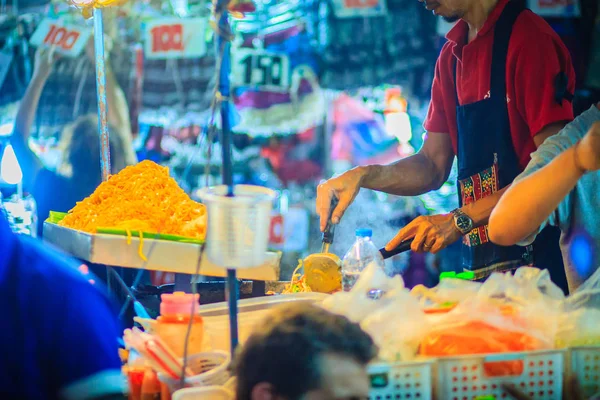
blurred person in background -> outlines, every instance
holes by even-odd
[[[347,318],[333,314],[319,307],[305,303],[296,303],[275,308],[258,330],[251,335],[235,358],[234,365],[237,382],[237,400],[363,400],[368,399],[370,388],[370,380],[366,370],[367,364],[376,357],[377,350],[370,336],[363,331],[358,324],[351,323]]]
[[[530,244],[545,226],[558,226],[561,230],[561,246],[570,290],[573,291],[600,267],[600,216],[599,212],[600,208],[600,102],[582,114],[569,124],[558,134],[548,139],[533,153],[531,162],[504,195],[494,210],[490,219],[489,232],[492,241],[501,245]],[[587,246],[573,245],[581,240],[580,232],[584,234],[589,241]]]
[[[420,0],[427,9],[448,21],[456,23],[449,33],[436,65],[430,106],[424,126],[427,133],[422,148],[416,154],[388,165],[373,165],[357,167],[318,186],[317,208],[321,221],[321,229],[325,229],[332,197],[338,197],[339,203],[333,213],[333,222],[337,223],[362,188],[403,196],[415,196],[440,188],[448,179],[455,156],[458,162],[459,208],[445,214],[419,217],[402,229],[386,246],[390,250],[406,240],[412,240],[412,251],[436,253],[462,238],[463,268],[474,272],[475,279],[482,280],[494,272],[510,271],[530,263],[549,269],[554,281],[566,291],[566,281],[558,244],[559,232],[553,228],[546,229],[530,248],[497,246],[488,239],[487,224],[491,212],[503,193],[530,160],[530,154],[547,138],[559,132],[573,117],[571,101],[575,87],[575,75],[569,52],[557,34],[541,17],[526,9],[522,0]]]
[[[0,208],[0,305],[2,309],[2,328],[0,332],[0,399],[44,400],[65,399],[89,400],[125,400],[126,385],[122,375],[117,341],[122,332],[114,306],[98,285],[92,285],[84,275],[77,270],[78,263],[36,240],[24,235],[17,235],[12,232],[3,213]]]
[[[23,173],[23,185],[25,190],[33,195],[37,203],[38,211],[38,237],[42,236],[43,223],[49,215],[50,211],[68,212],[77,202],[90,195],[101,182],[100,151],[98,120],[97,114],[91,114],[80,117],[62,130],[59,146],[62,151],[62,160],[56,172],[46,169],[41,161],[31,149],[28,143],[34,118],[36,114],[41,93],[51,73],[56,58],[52,49],[40,48],[36,51],[34,74],[19,107],[11,140],[12,145]],[[137,163],[137,157],[133,148],[129,110],[124,93],[119,86],[107,60],[106,65],[106,86],[108,109],[108,120],[110,128],[110,144],[112,173],[117,173],[126,166]],[[86,51],[87,55],[93,63],[94,59],[93,41],[89,42]]]

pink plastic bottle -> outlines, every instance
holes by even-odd
[[[187,352],[188,356],[201,352],[202,348],[204,333],[204,329],[203,320],[199,313],[200,306],[199,301],[199,294],[189,294],[182,292],[176,292],[172,294],[165,294],[161,295],[160,315],[157,319],[155,330],[160,337],[178,356],[183,357],[185,346],[185,340],[189,323],[192,319],[192,325]],[[192,316],[192,307],[194,304],[194,313]]]

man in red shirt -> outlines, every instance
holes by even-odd
[[[458,160],[460,207],[448,214],[419,217],[401,230],[388,244],[388,250],[407,240],[412,240],[411,250],[435,253],[463,237],[463,267],[475,271],[476,278],[483,279],[493,271],[505,271],[530,262],[547,269],[562,271],[562,266],[551,266],[552,262],[560,261],[557,233],[548,232],[531,247],[499,247],[489,241],[486,224],[493,208],[507,187],[528,163],[531,153],[548,137],[556,133],[573,118],[571,99],[575,84],[574,72],[568,51],[557,35],[543,19],[525,8],[518,0],[422,0],[427,9],[449,21],[458,21],[452,30],[437,62],[428,117],[424,124],[427,134],[423,147],[417,154],[390,165],[373,165],[355,168],[318,186],[317,208],[321,218],[321,229],[325,227],[332,197],[339,198],[339,203],[332,215],[333,223],[338,222],[361,188],[366,188],[403,196],[413,196],[437,189],[447,180],[455,155]]]

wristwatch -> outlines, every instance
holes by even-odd
[[[456,209],[451,212],[454,217],[454,222],[456,227],[463,236],[470,232],[474,228],[474,224],[473,220],[460,209]]]

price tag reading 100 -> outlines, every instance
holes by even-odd
[[[233,80],[235,86],[254,86],[278,89],[287,88],[289,85],[289,60],[287,55],[274,53],[265,52],[258,50],[240,50],[236,51]]]

